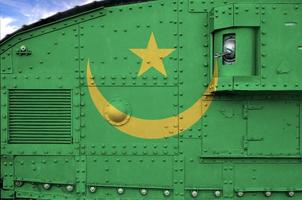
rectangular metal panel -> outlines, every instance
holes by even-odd
[[[172,181],[173,157],[163,156],[109,156],[105,157],[89,156],[87,159],[87,180],[88,184],[101,185],[114,186],[118,186],[122,185],[131,187],[132,186],[142,186],[146,187],[146,185],[151,188],[164,187],[171,188],[173,183]]]
[[[288,100],[280,100],[262,101],[260,100],[258,101],[249,102],[248,109],[248,123],[247,128],[248,136],[246,139],[248,143],[248,155],[253,156],[296,156],[300,154],[299,139],[300,135],[299,131],[300,125],[299,121],[300,115],[300,104],[298,101]]]
[[[75,182],[76,173],[75,168],[76,164],[75,160],[73,156],[49,156],[43,155],[45,156],[16,156],[14,160],[14,170],[15,176],[17,180],[23,180],[44,183],[51,183],[72,184]]]
[[[245,151],[242,144],[246,131],[247,126],[245,117],[243,111],[243,109],[245,102],[244,100],[233,100],[216,100],[211,103],[211,106],[205,117],[203,118],[202,135],[202,157],[241,157],[245,155]]]
[[[8,117],[9,131],[9,143],[20,143],[24,144],[29,143],[64,143],[64,144],[72,142],[71,133],[71,90],[47,90],[39,89],[41,90],[34,89],[36,90],[27,89],[29,90],[9,90],[9,113]]]

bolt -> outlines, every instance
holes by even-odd
[[[92,186],[89,188],[89,190],[91,193],[95,193],[96,191],[96,187]]]
[[[198,196],[198,192],[194,190],[194,191],[191,192],[192,197],[195,198]]]
[[[238,192],[237,193],[238,198],[239,197],[243,197],[244,196],[244,192],[240,192],[242,191]]]
[[[51,186],[51,185],[47,183],[45,183],[44,185],[43,183],[43,187],[45,190],[49,190]]]
[[[170,191],[168,190],[164,190],[163,194],[165,195],[163,196],[169,196],[170,195]]]
[[[145,196],[146,194],[147,196],[148,191],[145,189],[141,189],[140,191],[141,195]]]
[[[270,191],[266,191],[265,194],[266,197],[270,197],[272,194]]]
[[[68,185],[67,184],[66,189],[68,192],[72,192],[74,188],[72,185]]]
[[[20,187],[24,184],[23,183],[22,181],[15,181],[15,186]]]
[[[118,194],[123,194],[124,193],[124,189],[122,188],[118,188],[117,191]]]
[[[291,191],[289,193],[288,191],[288,196],[291,197],[293,197],[295,194],[295,192]]]
[[[221,191],[215,191],[214,194],[216,197],[220,197],[221,195]]]

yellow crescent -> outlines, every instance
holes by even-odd
[[[159,139],[173,136],[178,134],[184,131],[189,128],[197,122],[205,113],[208,109],[214,97],[212,93],[215,91],[218,81],[217,74],[218,76],[218,71],[217,62],[215,61],[214,74],[213,78],[205,92],[193,105],[186,110],[176,116],[166,118],[150,120],[144,119],[139,118],[132,116],[127,123],[119,126],[114,126],[119,130],[129,135],[140,138],[149,139]],[[109,101],[105,98],[101,92],[96,86],[92,75],[90,66],[90,62],[88,60],[87,69],[87,80],[89,93],[92,100],[96,108],[101,115],[106,119],[106,114],[104,108],[110,104],[115,111],[113,111],[122,115],[127,115],[120,111],[109,103]]]

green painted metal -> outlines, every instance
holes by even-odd
[[[302,198],[301,87],[302,39],[302,0],[256,0],[231,1],[195,0],[157,0],[129,4],[100,7],[48,23],[17,34],[0,43],[1,107],[0,139],[1,143],[1,199],[148,199],[152,200],[165,199],[185,200],[190,199],[243,199],[254,200],[271,199],[278,200]],[[164,76],[152,67],[142,75],[137,76],[143,60],[130,49],[147,49],[152,32],[159,49],[175,49],[168,55],[161,58],[168,76]],[[236,61],[227,65],[221,57],[215,57],[215,53],[222,53],[225,35],[236,34]],[[91,88],[98,89],[107,100],[127,117],[111,109],[110,105],[101,104],[106,116],[102,116],[94,103]],[[164,124],[162,132],[172,134],[153,139],[147,138],[148,134],[155,134],[156,127],[149,126],[150,121],[157,119],[158,126],[162,126],[162,119],[171,118],[173,123]],[[130,132],[136,128],[146,131],[147,135],[131,136]],[[204,94],[213,79],[218,81],[214,91]],[[198,105],[191,116],[184,113],[194,104]],[[134,120],[138,122],[132,129],[123,128]],[[188,127],[194,115],[204,114]],[[91,65],[92,77],[87,76],[87,63]],[[137,119],[147,120],[145,130]],[[218,63],[218,78],[213,74]],[[147,59],[146,65],[155,62]]]

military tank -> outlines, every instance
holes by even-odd
[[[188,0],[120,1],[106,0],[77,7],[24,27],[0,41],[1,113],[1,188],[1,199],[132,199],[211,200],[216,199],[273,200],[302,199],[302,141],[301,137],[302,43],[302,0],[296,0],[214,0]]]

